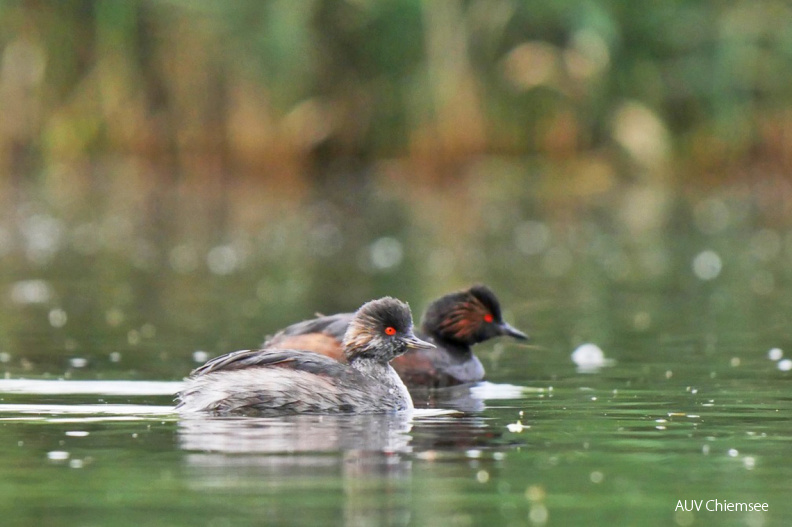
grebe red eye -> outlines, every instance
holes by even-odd
[[[396,334],[396,332],[397,332],[395,328],[390,326],[384,329],[386,334],[391,336]]]
[[[484,315],[484,321],[488,323],[492,323],[494,319],[493,315],[489,313],[488,313]]]

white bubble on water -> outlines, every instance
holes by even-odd
[[[381,237],[374,241],[369,248],[369,259],[372,267],[379,270],[388,270],[399,266],[403,259],[403,249],[400,241],[392,237]]]
[[[21,227],[22,232],[26,246],[26,255],[29,261],[38,264],[42,264],[50,260],[55,253],[59,250],[62,240],[64,231],[63,223],[59,220],[53,217],[42,214],[34,214],[25,220]]]
[[[70,359],[69,358],[69,363],[72,368],[83,368],[87,366],[88,364],[88,359],[80,357],[74,357]]]
[[[49,322],[52,327],[59,328],[64,327],[68,319],[66,312],[63,309],[57,308],[51,310],[48,315]]]
[[[779,348],[773,348],[768,351],[768,358],[771,360],[776,361],[780,360],[783,356],[783,351]]]
[[[11,286],[10,296],[12,301],[19,304],[40,304],[48,302],[52,296],[52,290],[50,286],[46,281],[38,279],[33,279],[29,280],[24,280],[16,282]]]
[[[217,275],[228,275],[233,273],[241,266],[242,260],[240,253],[233,247],[229,245],[223,245],[212,248],[207,254],[206,261],[210,272]]]
[[[785,371],[784,372],[792,370],[792,360],[788,359],[782,359],[784,360],[780,360],[777,364],[777,368],[781,371]]]
[[[715,252],[711,250],[705,250],[695,256],[692,266],[694,274],[701,280],[711,280],[717,277],[720,273],[722,269],[722,262],[720,256]]]
[[[531,506],[529,514],[529,519],[532,524],[543,525],[547,523],[549,515],[549,513],[545,505],[539,503]]]
[[[604,353],[600,347],[592,343],[584,343],[576,348],[573,352],[571,357],[574,363],[583,371],[594,371],[600,368],[612,365],[616,361],[606,358]]]
[[[209,353],[205,351],[199,350],[193,352],[192,357],[193,361],[197,363],[202,363],[206,362],[209,358]]]

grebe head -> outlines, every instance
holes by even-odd
[[[509,336],[521,340],[529,339],[527,335],[503,321],[500,304],[496,296],[487,286],[477,285],[466,290],[446,295],[435,301],[428,307],[423,320],[423,328],[425,332],[445,340],[471,345],[499,336]]]
[[[434,348],[434,345],[419,339],[414,335],[411,311],[407,304],[391,297],[386,297],[365,303],[355,314],[345,334],[343,343],[347,360],[351,363],[357,359],[366,358],[375,360],[382,363],[386,363],[410,349],[423,349]]]

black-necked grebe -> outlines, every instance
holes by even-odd
[[[220,415],[261,415],[291,413],[377,413],[412,409],[412,400],[404,384],[388,362],[406,351],[430,348],[435,346],[414,336],[411,313],[407,304],[389,297],[365,303],[353,316],[343,337],[343,350],[347,364],[312,352],[278,348],[238,351],[215,358],[193,371],[185,387],[179,394],[178,410],[184,412],[208,412]]]
[[[498,336],[508,336],[525,341],[528,336],[503,321],[499,302],[494,293],[485,285],[477,285],[468,289],[443,296],[429,305],[423,319],[418,335],[436,345],[434,349],[414,349],[395,359],[391,364],[410,388],[429,387],[436,388],[480,381],[485,373],[483,366],[472,350],[472,346]],[[352,312],[327,316],[323,316],[292,325],[284,329],[265,342],[264,347],[283,347],[309,350],[340,360],[344,359],[343,336],[353,317]]]

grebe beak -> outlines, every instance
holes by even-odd
[[[511,326],[507,322],[502,322],[499,326],[499,331],[501,335],[508,336],[512,337],[519,340],[528,340],[530,339],[528,335],[522,332]]]
[[[435,345],[423,340],[418,338],[413,334],[403,337],[403,341],[408,349],[434,349],[437,347]]]

